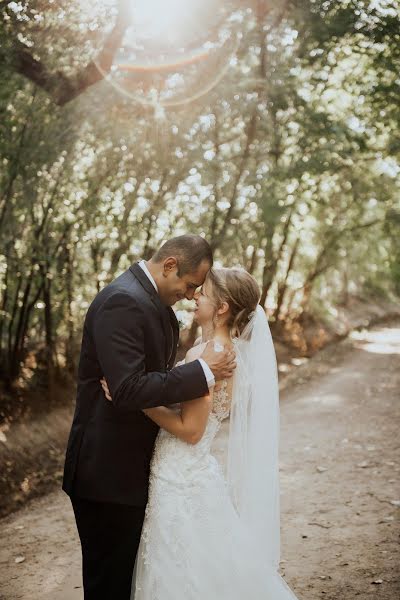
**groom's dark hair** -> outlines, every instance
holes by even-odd
[[[213,256],[211,247],[205,239],[198,235],[189,234],[183,235],[167,240],[153,256],[151,260],[157,264],[172,256],[176,258],[178,262],[178,276],[180,277],[188,273],[196,271],[203,261],[208,261],[211,268],[213,264]]]

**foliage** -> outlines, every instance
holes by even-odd
[[[321,302],[328,306],[363,287],[400,293],[399,170],[399,35],[398,2],[348,0],[339,3],[328,0],[278,2],[272,11],[265,2],[232,3],[231,10],[241,17],[241,42],[223,78],[209,91],[187,105],[169,109],[136,102],[93,74],[93,58],[110,48],[109,22],[104,13],[79,12],[80,3],[40,2],[7,2],[0,19],[1,48],[0,129],[0,225],[1,229],[0,270],[1,281],[0,362],[2,376],[9,386],[18,379],[29,352],[43,357],[50,386],[58,370],[74,368],[83,315],[94,293],[139,257],[149,257],[165,237],[189,231],[202,233],[210,240],[217,259],[227,265],[240,264],[256,275],[262,288],[262,300],[275,320],[298,315]],[[121,37],[124,3],[118,3],[110,32]],[[135,83],[141,93],[146,85],[145,75]]]

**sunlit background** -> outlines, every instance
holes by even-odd
[[[0,362],[5,388],[29,390],[39,381],[50,397],[58,381],[74,377],[83,317],[93,295],[138,258],[148,258],[165,238],[188,231],[202,234],[211,242],[217,264],[242,265],[257,278],[280,352],[280,371],[287,371],[338,335],[344,335],[354,324],[395,309],[400,291],[399,200],[398,3],[390,0],[369,2],[292,1],[146,0],[71,0],[5,2],[0,18],[2,86],[0,96],[0,224],[1,232],[0,265],[1,289]],[[182,325],[182,351],[196,336],[190,303],[176,306]],[[11,409],[6,399],[4,415]]]

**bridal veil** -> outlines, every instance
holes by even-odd
[[[274,569],[278,569],[280,558],[280,509],[279,486],[279,393],[276,357],[267,317],[262,307],[258,305],[241,335],[235,341],[237,364],[234,380],[227,450],[227,481],[230,496],[241,521],[249,532],[259,553]]]

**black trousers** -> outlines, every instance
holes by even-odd
[[[82,548],[84,600],[130,600],[133,571],[144,519],[145,507],[137,507],[119,504],[98,502],[78,497],[72,495],[71,499]]]

